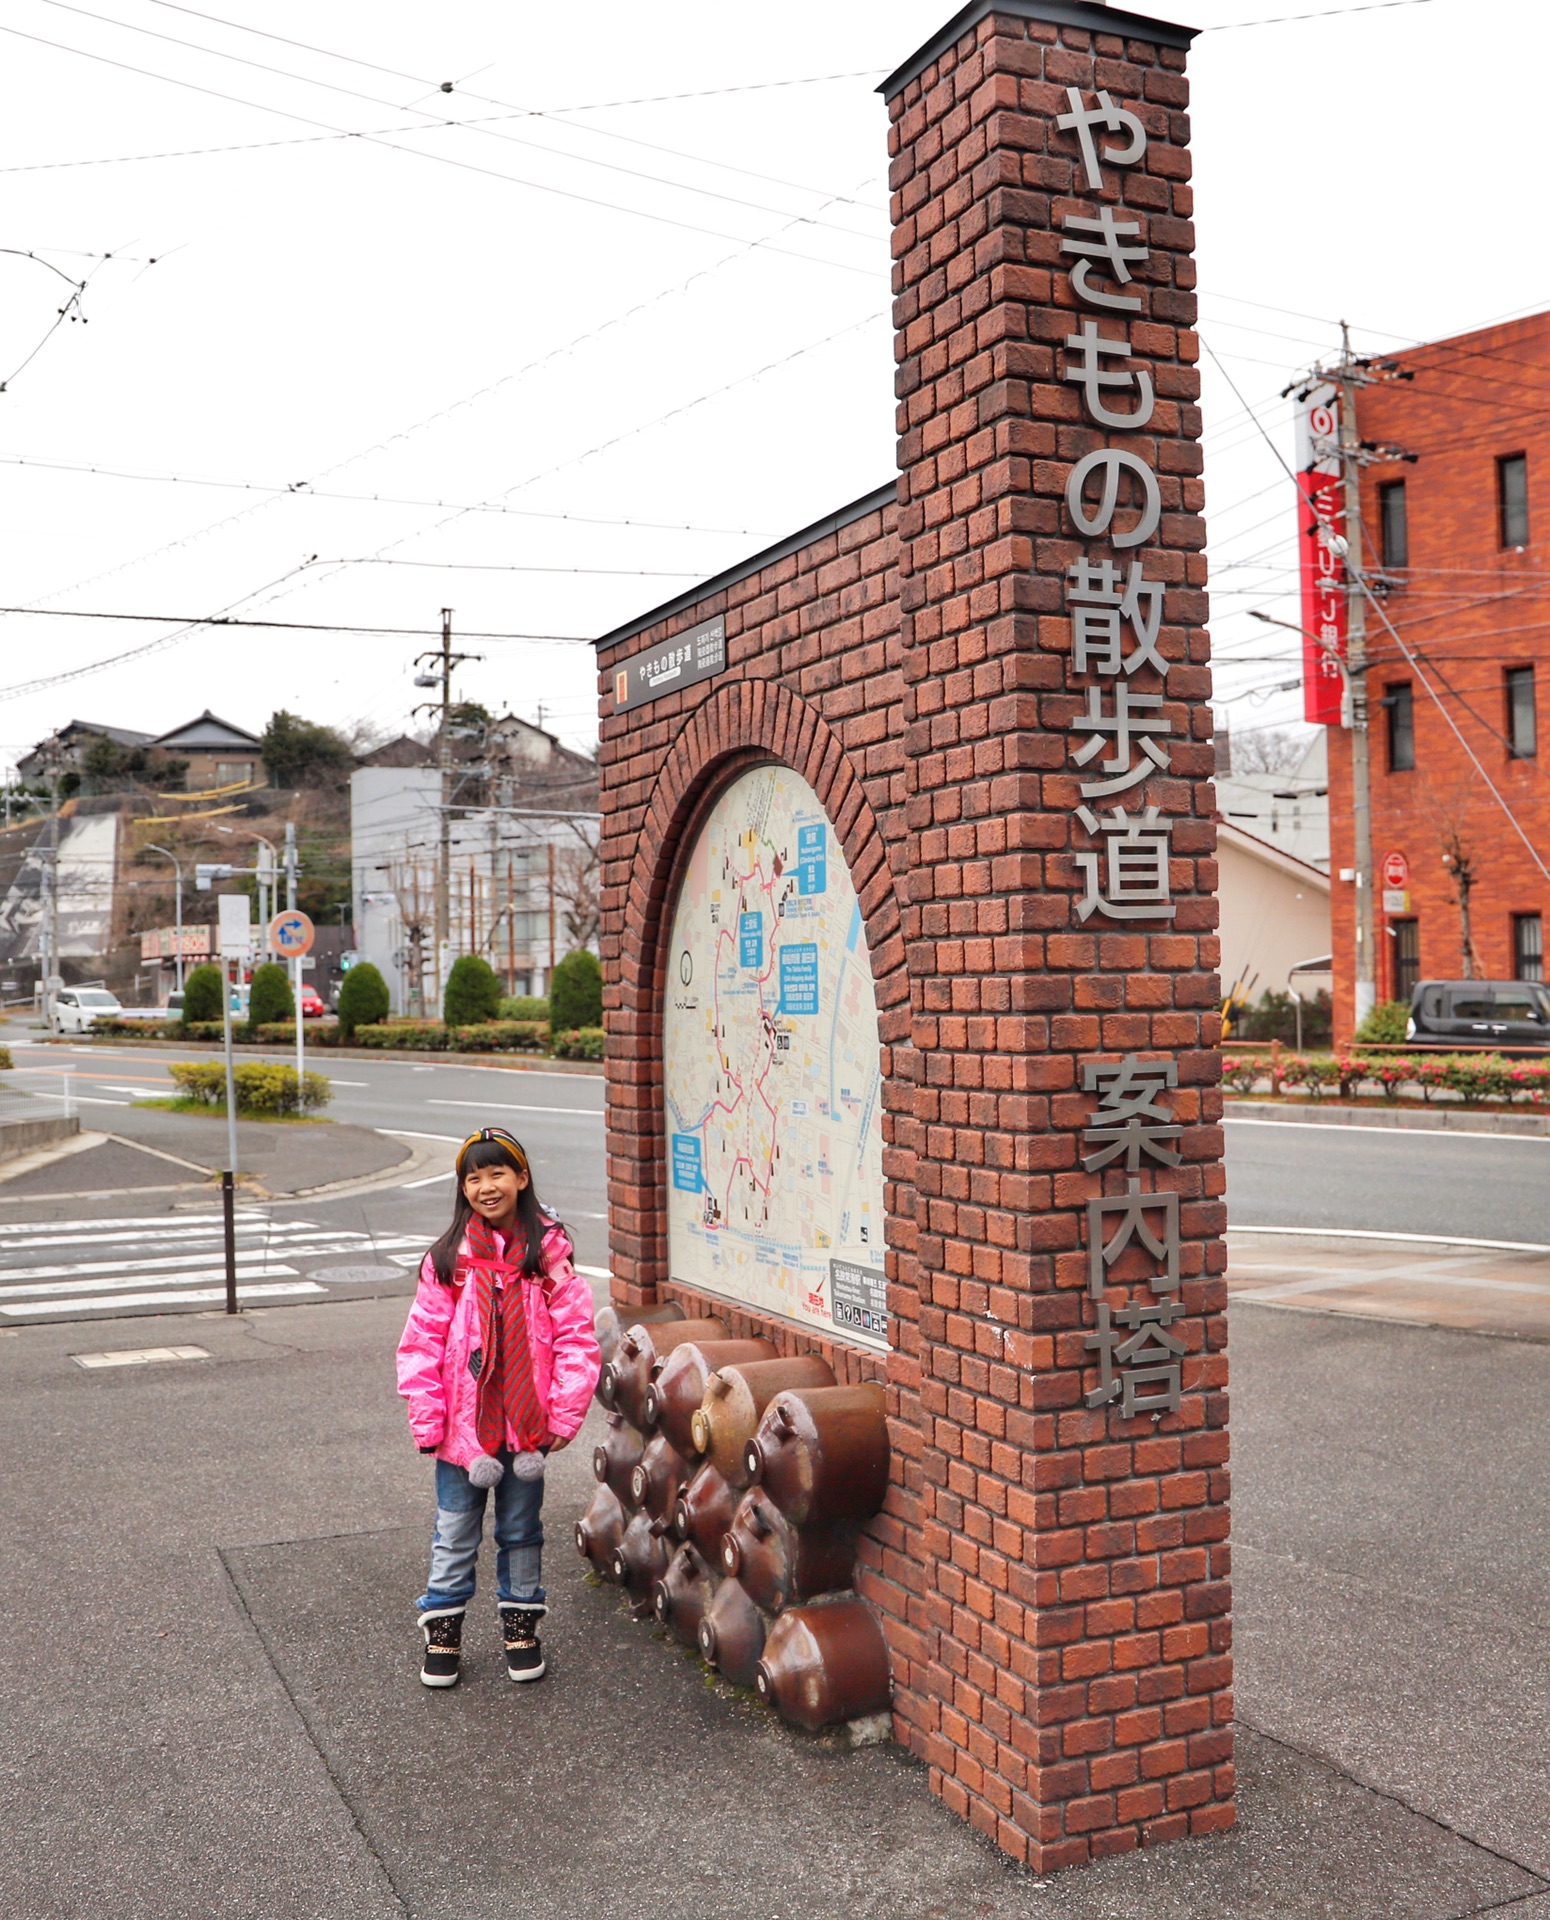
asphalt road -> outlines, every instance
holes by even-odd
[[[1550,1140],[1546,1139],[1232,1119],[1226,1123],[1229,1220],[1235,1225],[1374,1231],[1550,1245]],[[593,1265],[606,1262],[602,1084],[598,1076],[526,1069],[417,1063],[411,1058],[334,1060],[319,1052],[314,1064],[334,1082],[333,1119],[448,1141],[448,1150],[483,1122],[507,1125],[528,1147],[540,1195],[573,1226],[580,1258]],[[53,1083],[68,1068],[85,1124],[112,1128],[112,1110],[168,1090],[164,1062],[202,1056],[190,1050],[50,1046],[12,1039],[17,1085]],[[447,1183],[432,1184],[341,1205],[357,1225],[367,1203],[374,1227],[430,1232],[445,1215],[450,1199]]]

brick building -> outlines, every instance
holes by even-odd
[[[1550,784],[1538,734],[1537,705],[1550,671],[1550,416],[1537,399],[1550,385],[1550,314],[1538,314],[1405,352],[1375,365],[1356,407],[1362,441],[1420,457],[1372,464],[1361,478],[1365,564],[1381,576],[1384,612],[1415,659],[1409,661],[1381,618],[1367,618],[1374,858],[1378,866],[1378,997],[1407,999],[1418,978],[1543,978],[1543,920],[1550,911],[1550,882],[1529,848],[1550,860]],[[1354,887],[1338,877],[1353,861],[1349,735],[1332,726],[1329,734],[1332,902],[1337,1034],[1350,1032],[1353,1005]],[[1409,862],[1406,886],[1385,888],[1380,867],[1390,852]],[[1459,875],[1468,905],[1470,957],[1466,967]]]
[[[863,1543],[858,1588],[884,1619],[893,1669],[895,1729],[944,1801],[1018,1859],[1047,1870],[1233,1822],[1225,1335],[1214,820],[1185,58],[1191,31],[1080,0],[975,0],[884,84],[891,124],[899,479],[599,640],[608,1182],[614,1298],[624,1305],[673,1298],[886,1388],[894,1483]],[[733,1100],[727,1015],[676,930],[685,897],[713,898],[701,850],[722,801],[755,769],[806,789],[814,838],[774,849],[782,915],[826,883],[792,880],[793,864],[847,873],[876,1012],[886,1310],[879,1338],[850,1340],[685,1278],[673,1238],[682,1188],[700,1191],[663,1030],[704,993],[707,1101]],[[1164,1396],[1121,1395],[1109,1317],[1168,1328]],[[772,935],[735,881],[719,905],[728,981],[758,964]],[[817,1008],[793,967],[790,999],[760,1010],[771,1061]],[[1158,1121],[1173,1144],[1158,1160],[1093,1142],[1152,1138]],[[1131,1240],[1102,1222],[1145,1212],[1168,1240]],[[718,1194],[703,1203],[710,1229],[729,1224]]]

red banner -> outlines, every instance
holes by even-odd
[[[1343,552],[1345,523],[1343,486],[1334,450],[1338,433],[1335,389],[1321,386],[1304,395],[1298,411],[1299,562],[1303,639],[1304,719],[1317,724],[1340,724],[1344,686],[1340,664],[1346,653],[1346,584]]]

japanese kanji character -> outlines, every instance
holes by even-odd
[[[1107,534],[1117,549],[1141,545],[1156,531],[1161,519],[1161,496],[1156,474],[1142,457],[1125,449],[1099,448],[1087,454],[1074,466],[1068,480],[1066,494],[1067,510],[1077,530],[1088,540]],[[1123,533],[1110,530],[1118,506],[1120,474],[1128,471],[1136,477],[1143,499],[1135,526]],[[1096,474],[1102,475],[1102,493],[1095,512],[1088,513],[1084,496],[1089,481]]]
[[[1104,205],[1096,217],[1071,214],[1062,215],[1061,226],[1068,233],[1084,233],[1099,236],[1090,240],[1061,237],[1060,250],[1080,257],[1070,271],[1072,291],[1089,304],[1120,311],[1139,312],[1143,304],[1138,296],[1099,292],[1090,282],[1090,263],[1095,260],[1103,263],[1103,271],[1122,285],[1132,281],[1128,263],[1148,260],[1150,249],[1144,245],[1131,247],[1123,245],[1124,239],[1140,236],[1140,223],[1116,221],[1114,209]]]
[[[1133,1303],[1111,1312],[1107,1302],[1099,1302],[1096,1309],[1097,1327],[1084,1341],[1084,1346],[1098,1355],[1099,1385],[1085,1394],[1085,1405],[1091,1409],[1119,1400],[1121,1417],[1179,1410],[1181,1379],[1180,1359],[1188,1348],[1167,1328],[1185,1312],[1181,1303],[1173,1301],[1152,1305]],[[1126,1338],[1114,1330],[1114,1320],[1132,1330]],[[1156,1385],[1162,1391],[1142,1397],[1139,1388]],[[1116,1378],[1115,1363],[1127,1370]]]
[[[1101,334],[1098,321],[1085,319],[1080,332],[1066,337],[1065,347],[1080,356],[1077,364],[1064,367],[1062,378],[1081,384],[1087,409],[1095,420],[1109,428],[1135,430],[1146,426],[1154,413],[1155,398],[1151,373],[1144,368],[1128,370],[1103,366],[1101,356],[1128,357],[1132,351],[1127,337],[1114,338]],[[1102,398],[1104,390],[1133,390],[1138,398],[1132,412],[1117,412],[1109,408]]]
[[[1073,671],[1131,675],[1145,664],[1166,675],[1166,664],[1154,649],[1163,610],[1165,583],[1146,579],[1141,561],[1132,561],[1123,588],[1118,570],[1108,558],[1095,562],[1083,556],[1069,568],[1066,598],[1073,620]],[[1128,620],[1140,645],[1127,657],[1121,654],[1121,619]]]
[[[1103,837],[1103,846],[1075,852],[1075,860],[1084,877],[1087,892],[1075,908],[1079,921],[1086,921],[1095,911],[1115,920],[1172,920],[1177,910],[1171,899],[1170,861],[1172,820],[1160,819],[1157,808],[1151,805],[1132,819],[1122,807],[1113,807],[1102,823],[1085,805],[1077,810],[1077,820],[1089,834]]]
[[[1112,738],[1112,750],[1099,767],[1109,778],[1080,783],[1082,799],[1118,794],[1143,782],[1154,770],[1168,768],[1168,750],[1154,738],[1172,733],[1171,722],[1162,714],[1163,694],[1135,692],[1126,680],[1112,686],[1113,712],[1104,712],[1104,687],[1088,687],[1088,709],[1071,721],[1073,730],[1089,733],[1090,738],[1071,755],[1075,765],[1084,766],[1104,750],[1105,736]]]
[[[1088,1203],[1089,1293],[1096,1299],[1103,1294],[1107,1271],[1134,1239],[1156,1260],[1163,1262],[1163,1270],[1147,1282],[1153,1292],[1174,1292],[1180,1284],[1179,1198],[1175,1192],[1161,1191],[1142,1194],[1138,1177],[1129,1178],[1125,1195],[1097,1197]],[[1151,1231],[1145,1215],[1162,1214],[1160,1238]],[[1119,1223],[1112,1237],[1106,1237],[1105,1219],[1117,1217]]]
[[[1130,1054],[1117,1063],[1087,1063],[1083,1070],[1084,1089],[1100,1093],[1092,1124],[1083,1131],[1083,1141],[1095,1143],[1099,1150],[1083,1158],[1085,1172],[1099,1171],[1124,1153],[1127,1174],[1138,1175],[1141,1153],[1167,1166],[1179,1165],[1179,1155],[1164,1143],[1179,1138],[1183,1130],[1172,1109],[1158,1104],[1163,1091],[1177,1086],[1177,1065],[1171,1061],[1143,1061]]]
[[[1103,186],[1100,158],[1116,166],[1134,166],[1145,156],[1147,141],[1144,127],[1136,115],[1115,105],[1107,91],[1097,90],[1097,108],[1087,109],[1077,88],[1067,87],[1067,96],[1072,112],[1058,117],[1056,124],[1063,131],[1074,131],[1080,144],[1087,185],[1095,192]],[[1106,146],[1099,150],[1093,137],[1095,126],[1111,132],[1127,131],[1130,137],[1128,145],[1122,148]]]

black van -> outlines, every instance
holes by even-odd
[[[1406,1038],[1429,1041],[1458,1041],[1497,1045],[1550,1047],[1550,989],[1537,982],[1473,980],[1437,981],[1422,981],[1415,987]]]

